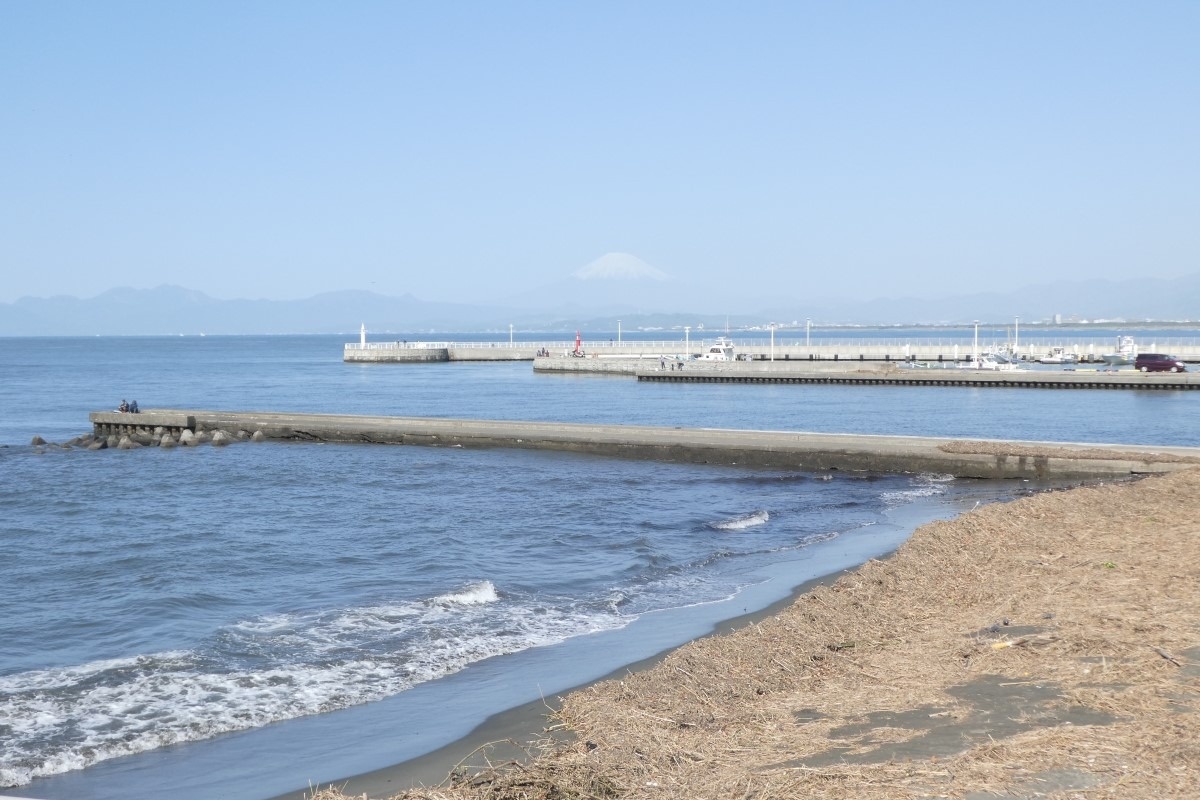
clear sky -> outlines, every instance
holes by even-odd
[[[1151,275],[1172,277],[1200,270],[1200,2],[564,2],[45,2],[5,0],[0,9],[0,301],[67,293],[87,298],[113,286],[177,284],[221,298],[298,298],[329,290],[358,289],[437,300],[487,301],[566,276],[608,252],[628,252],[670,275],[697,280],[759,282],[773,295],[975,291],[982,287]]]

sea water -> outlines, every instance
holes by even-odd
[[[535,375],[528,364],[343,365],[340,336],[0,339],[0,638],[0,787],[33,797],[264,797],[414,757],[460,736],[491,713],[577,684],[707,632],[715,622],[777,601],[798,583],[894,549],[919,519],[948,515],[964,504],[1008,496],[1023,488],[949,480],[937,475],[873,476],[624,461],[566,453],[450,448],[266,443],[235,446],[100,452],[28,445],[33,434],[58,442],[87,430],[87,412],[135,398],[141,407],[358,413],[1194,445],[1193,392],[1094,392],[937,388],[641,384],[626,377]]]

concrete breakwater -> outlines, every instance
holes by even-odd
[[[148,411],[143,413],[94,412],[89,416],[93,426],[91,434],[75,438],[66,444],[94,450],[107,449],[132,449],[149,446],[171,447],[178,446],[194,446],[210,443],[216,447],[238,440],[262,441],[265,437],[259,430],[252,433],[243,429],[205,428],[197,425],[194,417],[183,413],[160,411]]]
[[[935,473],[967,478],[1007,478],[1037,480],[1066,480],[1126,477],[1200,466],[1200,448],[1070,444],[1010,441],[973,441],[935,438],[766,431],[378,416],[209,411],[154,410],[138,415],[148,420],[187,422],[192,436],[223,434],[227,441],[239,439],[393,444],[453,447],[496,447],[559,450],[608,456],[681,462],[770,467],[814,471],[839,470],[892,473]],[[95,411],[90,415],[96,436],[108,435],[113,425],[129,425],[128,414]]]
[[[1073,371],[995,370],[955,368],[906,368],[878,364],[873,368],[832,368],[811,369],[804,365],[796,366],[786,363],[735,363],[698,366],[692,361],[685,369],[675,370],[638,367],[632,371],[639,381],[698,383],[767,383],[985,387],[996,388],[1169,390],[1200,390],[1200,377],[1187,373],[1142,373],[1131,370],[1077,370]]]
[[[1200,376],[1195,373],[1141,373],[1131,369],[1117,370],[1088,369],[1043,371],[1023,370],[1002,371],[951,367],[914,368],[881,362],[761,362],[678,361],[653,359],[559,358],[536,358],[533,367],[536,372],[630,375],[641,381],[685,383],[769,383],[922,386],[972,386],[1002,388],[1192,390],[1200,389]]]
[[[738,356],[754,362],[797,362],[813,365],[828,361],[842,364],[919,362],[937,365],[952,365],[969,360],[976,347],[969,341],[942,340],[914,342],[865,338],[832,342],[777,342],[738,340],[736,345]],[[555,341],[535,342],[462,342],[384,341],[368,342],[362,340],[344,344],[343,360],[348,363],[418,363],[454,361],[532,361],[543,352],[557,358],[569,357],[575,347],[574,342]],[[588,358],[655,358],[660,356],[688,358],[700,355],[708,350],[713,340],[689,339],[653,341],[584,341],[580,346]],[[1148,343],[1138,348],[1140,352],[1169,352],[1189,362],[1200,362],[1200,339]],[[1115,348],[1093,344],[1061,348],[1076,356],[1080,364],[1104,364],[1102,354]],[[1047,354],[1050,344],[1031,344],[1022,347],[1017,355],[1021,360],[1034,361]],[[979,350],[986,353],[994,346],[980,343]]]
[[[655,356],[619,358],[614,357],[579,358],[550,356],[534,358],[533,371],[547,373],[586,373],[636,376],[642,374],[682,375],[687,374],[766,374],[803,373],[874,374],[899,367],[883,362],[846,362],[830,361],[796,362],[731,361],[727,362],[677,359]]]

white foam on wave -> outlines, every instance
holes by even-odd
[[[0,786],[20,786],[42,776],[83,768],[108,759],[377,700],[458,671],[482,659],[560,642],[572,637],[625,626],[633,619],[602,608],[558,608],[528,601],[502,600],[491,581],[483,581],[431,600],[414,600],[329,611],[270,615],[229,626],[217,637],[219,650],[162,652],[0,677],[0,717],[9,727],[0,743]]]
[[[434,598],[431,602],[443,605],[478,605],[498,602],[499,598],[495,587],[489,580],[484,580],[466,587],[458,592],[445,594]]]
[[[713,523],[710,526],[715,529],[728,531],[744,529],[765,524],[769,520],[770,516],[766,510],[758,510],[753,512],[733,518]]]
[[[103,659],[79,665],[72,665],[0,676],[0,695],[21,691],[51,691],[55,689],[79,684],[98,674],[117,670],[137,668],[146,665],[151,657],[145,656],[134,656],[125,658]],[[162,661],[186,658],[188,654],[184,651],[171,651],[158,654],[152,658]]]
[[[882,493],[881,498],[888,505],[901,505],[920,498],[939,496],[947,492],[947,485],[955,480],[954,476],[945,474],[922,473],[911,477],[909,488],[901,490]]]

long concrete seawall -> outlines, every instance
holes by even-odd
[[[951,364],[968,360],[975,347],[970,340],[940,340],[936,343],[855,339],[828,343],[779,342],[774,347],[764,341],[739,341],[736,348],[739,355],[754,361],[785,361],[816,363],[823,361],[852,362],[899,362],[912,361]],[[345,343],[342,360],[349,362],[505,361],[532,360],[544,349],[557,357],[568,357],[575,343],[562,341],[532,342],[473,342],[374,341]],[[584,341],[582,347],[588,356],[637,358],[661,355],[691,357],[704,353],[712,343],[712,338],[686,341]],[[1200,361],[1200,339],[1191,339],[1186,344],[1176,340],[1161,343],[1145,342],[1139,348],[1139,352],[1168,352],[1190,363]],[[1078,356],[1079,364],[1104,364],[1101,353],[1113,351],[1112,345],[1092,343],[1085,346],[1073,345],[1064,348]],[[1019,349],[1026,361],[1034,361],[1047,354],[1049,344],[1030,344]],[[980,349],[987,353],[989,346],[981,342]]]
[[[1194,373],[1142,373],[1131,369],[1106,371],[1093,369],[1039,371],[1035,370],[995,370],[955,368],[908,368],[877,364],[872,367],[852,367],[815,369],[784,363],[720,363],[698,366],[694,362],[683,369],[673,371],[641,366],[632,371],[639,381],[682,383],[769,383],[919,386],[1064,389],[1163,390],[1200,390],[1200,376]]]
[[[1200,466],[1200,448],[1073,444],[1009,441],[972,441],[935,438],[741,430],[404,417],[183,410],[150,410],[137,415],[94,411],[90,416],[96,436],[110,435],[123,426],[162,427],[165,432],[186,427],[196,433],[226,431],[243,438],[261,432],[263,438],[292,441],[374,443],[410,445],[548,449],[621,457],[695,463],[759,466],[818,471],[839,470],[893,473],[938,473],[970,478],[1004,478],[1040,480],[1116,478]]]
[[[717,362],[697,361],[681,362],[653,359],[578,358],[536,358],[532,366],[537,373],[602,374],[635,376],[639,381],[678,383],[768,383],[921,386],[972,386],[1005,388],[1180,390],[1200,390],[1200,373],[1142,373],[1132,369],[1016,370],[1008,371],[949,367],[913,368],[880,362]]]

